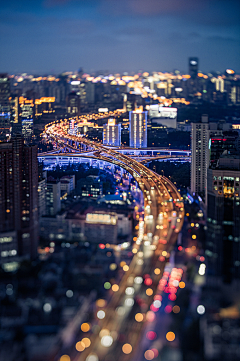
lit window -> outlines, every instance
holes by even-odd
[[[1,257],[7,257],[8,255],[8,251],[2,251],[1,253]]]

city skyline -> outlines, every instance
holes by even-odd
[[[136,71],[140,70],[157,71],[172,71],[176,69],[187,72],[187,58],[196,55],[199,59],[199,69],[204,72],[215,70],[223,71],[227,68],[231,68],[239,73],[240,69],[237,60],[240,54],[239,37],[239,3],[233,0],[229,1],[197,1],[193,3],[188,0],[181,1],[181,7],[176,0],[171,0],[166,3],[160,0],[131,0],[125,1],[93,0],[89,1],[61,0],[30,1],[26,0],[19,2],[13,0],[9,2],[1,2],[1,18],[0,27],[3,34],[1,38],[1,46],[5,51],[0,62],[1,70],[11,73],[17,72],[58,73],[64,71],[74,71],[81,67],[88,72],[97,70],[116,71]]]

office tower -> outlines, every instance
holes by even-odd
[[[61,209],[61,202],[60,198],[61,196],[60,181],[51,177],[50,176],[47,180],[46,200],[46,215],[48,215],[52,216],[57,214]]]
[[[10,121],[10,99],[9,101],[10,95],[10,80],[7,73],[3,73],[1,74],[0,75],[0,140],[4,140],[6,137],[10,135],[11,128]]]
[[[189,60],[189,75],[190,75],[192,79],[196,79],[198,74],[198,69],[199,61],[197,57],[190,57]]]
[[[204,201],[207,201],[206,193],[207,191],[207,169],[209,165],[210,157],[210,145],[209,138],[214,137],[222,136],[223,132],[230,130],[231,125],[221,121],[218,123],[208,123],[208,115],[203,115],[200,123],[192,123],[191,140],[191,152],[192,150],[191,158],[191,192],[197,193],[202,197]]]
[[[209,168],[207,174],[207,181],[208,211],[207,225],[208,229],[207,234],[207,240],[205,253],[208,258],[209,275],[220,277],[224,282],[229,283],[235,278],[240,278],[240,226],[239,228],[240,219],[240,154],[230,154],[226,151],[219,159],[217,167],[214,169]]]
[[[4,142],[0,143],[0,173],[1,177],[0,190],[0,235],[1,255],[0,259],[1,263],[5,263],[12,262],[14,256],[18,258],[33,258],[37,256],[38,233],[38,194],[37,190],[38,184],[38,173],[37,146],[25,146],[23,137],[19,135],[12,138],[11,142]]]
[[[104,145],[119,146],[121,145],[121,124],[116,124],[116,120],[111,118],[109,119],[108,120],[108,124],[104,124],[103,127],[103,143]]]
[[[147,147],[147,111],[143,111],[143,109],[144,108],[140,107],[134,111],[130,111],[129,114],[129,141],[130,147],[138,148]]]

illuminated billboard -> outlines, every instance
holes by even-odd
[[[86,222],[91,223],[97,223],[108,224],[115,225],[117,222],[117,216],[114,216],[109,214],[91,213],[87,213],[86,216]]]

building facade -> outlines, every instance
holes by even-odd
[[[85,178],[81,178],[77,183],[77,194],[83,197],[97,198],[102,196],[103,192],[103,183],[98,176],[88,176]]]
[[[6,137],[10,135],[11,128],[10,121],[10,80],[8,76],[8,74],[3,73],[1,74],[0,75],[0,140],[4,140]]]
[[[23,137],[20,135],[12,138],[11,142],[6,143],[4,142],[0,143],[0,173],[1,177],[0,190],[0,238],[7,239],[7,242],[1,241],[1,253],[1,263],[11,262],[13,254],[17,258],[22,257],[33,258],[37,256],[38,234],[38,173],[37,146],[25,146]]]
[[[120,146],[121,144],[121,124],[116,124],[116,123],[115,119],[110,118],[108,121],[108,124],[104,124],[103,127],[103,144],[105,145],[116,146]]]
[[[198,74],[199,60],[197,57],[191,57],[190,56],[188,65],[189,67],[189,75],[190,75],[192,79],[196,79]]]
[[[55,215],[61,210],[61,198],[60,200],[61,194],[60,181],[51,177],[50,176],[47,180],[46,199],[46,215],[54,216]]]
[[[224,282],[229,283],[235,278],[240,278],[240,194],[240,156],[234,156],[224,155],[219,160],[219,166],[215,169],[208,169],[208,187],[207,191],[208,201],[207,215],[208,213],[207,224],[208,229],[207,234],[207,240],[205,253],[208,258],[209,274],[215,276],[220,277]]]
[[[208,115],[202,115],[201,123],[192,123],[191,136],[191,193],[198,193],[207,203],[207,170],[209,166],[210,162],[211,138],[216,139],[222,136],[225,131],[229,131],[231,129],[231,125],[221,121],[218,123],[208,123]],[[214,149],[212,155],[214,157]]]
[[[208,143],[209,139],[209,131],[208,118],[206,115],[202,117],[202,123],[192,123],[191,140],[192,159],[191,160],[191,190],[193,193],[197,193],[203,197],[205,197],[206,190],[207,184],[207,169],[209,161]]]

